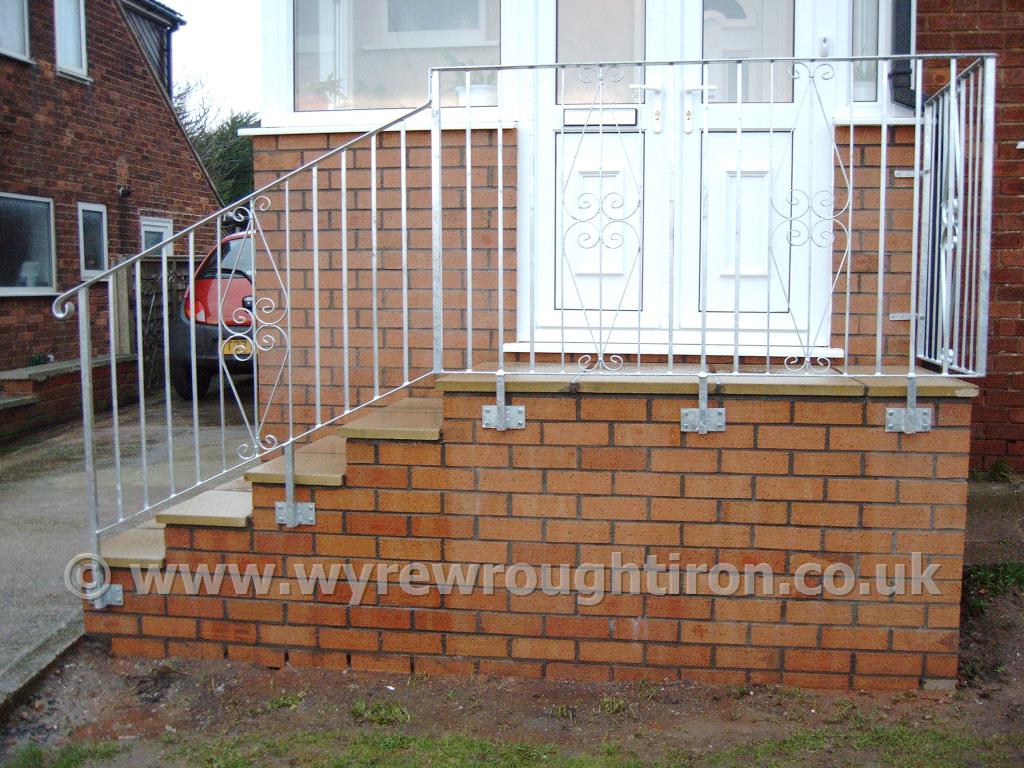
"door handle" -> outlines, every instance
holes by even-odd
[[[692,133],[694,121],[694,113],[699,102],[699,98],[702,94],[717,91],[717,86],[709,85],[697,85],[687,87],[685,91],[687,95],[687,103],[684,114],[684,123],[683,127],[684,133]]]
[[[662,129],[663,115],[663,89],[658,85],[643,83],[645,84],[630,84],[629,89],[634,92],[648,92],[652,94],[657,94],[657,99],[653,104],[653,117],[652,132],[656,134],[661,133]]]

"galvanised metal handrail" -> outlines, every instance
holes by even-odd
[[[320,277],[318,177],[321,170],[340,173],[342,181],[341,211],[345,210],[344,180],[350,155],[361,150],[375,156],[378,140],[386,131],[399,130],[404,148],[407,123],[430,107],[428,103],[340,144],[256,190],[56,297],[52,312],[61,319],[78,314],[87,505],[94,552],[99,552],[100,537],[229,479],[261,457],[280,451],[285,457],[289,501],[294,501],[294,445],[312,433],[423,378],[410,378],[408,362],[402,383],[385,389],[376,383],[372,396],[357,403],[350,399],[346,368],[344,407],[326,412],[320,375]],[[216,280],[216,332],[218,403],[212,429],[202,429],[199,400],[200,362],[197,346],[197,302],[196,295],[197,239],[213,246],[217,276],[224,273],[222,241],[226,223],[242,229],[253,250],[253,297],[248,306],[236,307],[224,304],[238,278],[232,265],[227,280]],[[311,418],[299,423],[293,415],[298,388],[292,358],[292,299],[307,286],[292,286],[293,251],[289,236],[293,183],[309,175],[312,243],[303,249],[311,256],[315,405]],[[153,279],[142,274],[158,258],[161,303],[162,375],[155,392],[147,392],[144,347],[142,284]],[[99,446],[93,383],[93,331],[103,327],[105,317],[109,366],[111,413],[109,429],[112,466],[101,473],[96,459]],[[172,401],[171,338],[173,313],[179,310],[187,333],[188,359],[187,383],[191,388],[190,413],[176,413]],[[186,244],[188,269],[188,306],[176,307],[169,291],[169,254],[176,244]],[[263,219],[270,209],[273,194],[282,197],[285,240],[278,253],[270,247]],[[127,311],[134,313],[132,339],[119,338],[118,319],[124,297],[130,290],[134,296]],[[287,390],[280,403],[287,409],[283,432],[269,431],[271,407],[280,388]],[[267,388],[259,379],[258,358],[285,354]],[[124,380],[137,394],[137,424],[122,418]],[[138,484],[127,484],[130,445],[138,439]],[[118,367],[118,350],[134,350],[135,376]],[[263,271],[275,278],[274,296],[260,295],[259,275]],[[254,377],[251,402],[236,380],[242,372]],[[182,451],[191,449],[191,469],[174,466]],[[91,301],[92,288],[106,286],[106,301]],[[149,419],[161,420],[161,436],[150,436]],[[343,354],[349,356],[348,316],[346,307]],[[375,358],[379,350],[375,317],[373,346]],[[378,192],[375,177],[371,186],[374,206]],[[242,351],[227,352],[226,343]],[[377,246],[372,257],[376,274]]]
[[[57,298],[55,315],[78,314],[90,520],[97,552],[100,536],[225,480],[258,458],[283,452],[288,502],[294,503],[294,446],[313,432],[435,374],[476,371],[496,376],[501,394],[505,374],[698,376],[705,432],[708,376],[902,375],[908,382],[908,414],[914,412],[915,382],[921,376],[979,376],[985,374],[994,126],[994,56],[959,54],[902,57],[714,60],[437,68],[431,71],[428,103],[334,148]],[[224,304],[240,276],[216,279],[215,336],[197,315],[195,249],[212,248],[216,274],[222,275],[224,222],[240,226],[254,253],[252,301],[243,307]],[[887,83],[897,64],[912,66],[915,103],[898,116],[884,108],[866,125],[853,100],[854,67],[877,66],[879,83]],[[160,257],[162,370],[156,392],[147,394],[140,301],[142,279],[151,255]],[[92,334],[99,328],[110,356],[111,424],[96,427]],[[764,196],[746,204],[739,193],[724,207],[703,172],[713,158],[737,190],[758,171]],[[167,251],[177,243],[188,248],[189,300],[180,310],[169,304]],[[200,408],[201,355],[216,361],[217,407]],[[664,194],[648,193],[653,176],[629,154],[645,141],[654,146]],[[651,281],[644,231],[655,220],[664,271]],[[713,101],[714,67],[732,69],[733,98]],[[117,393],[135,380],[137,425],[122,410]],[[744,274],[743,258],[721,258],[726,242],[736,254],[751,253],[764,268],[755,276]],[[476,104],[471,85],[494,82],[494,103]],[[98,467],[98,439],[110,435],[112,467]],[[172,345],[184,345],[185,376],[172,376]],[[134,313],[134,338],[119,336],[118,317]],[[176,410],[170,393],[176,380],[192,395]],[[137,352],[134,371],[118,368],[116,352]],[[742,83],[759,83],[761,101],[750,102]],[[106,301],[91,302],[91,288],[108,285]],[[655,92],[662,101],[656,130],[650,109]],[[240,387],[243,370],[255,380],[251,396]],[[708,229],[724,222],[729,236],[714,238]],[[557,200],[538,199],[538,191],[554,188]]]

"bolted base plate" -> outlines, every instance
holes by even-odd
[[[681,432],[704,434],[711,432],[724,432],[726,425],[725,408],[690,408],[681,410]]]
[[[493,405],[488,405],[482,407],[482,427],[489,429],[502,429],[500,422],[501,413],[498,407],[504,407],[504,429],[524,429],[526,425],[526,410],[524,405],[507,405],[503,406]]]
[[[315,504],[310,502],[294,503],[291,511],[287,502],[283,501],[278,501],[275,505],[275,517],[276,523],[290,528],[299,525],[314,525],[316,520],[315,511]]]
[[[885,432],[901,432],[907,434],[931,431],[933,418],[932,408],[894,408],[886,408]]]
[[[110,584],[104,592],[98,597],[92,601],[93,607],[98,610],[113,606],[122,606],[124,603],[124,593],[122,585],[114,584]]]

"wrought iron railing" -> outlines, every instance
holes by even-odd
[[[905,375],[909,399],[902,430],[927,429],[914,404],[917,379],[928,376],[979,376],[985,374],[993,154],[995,59],[985,55],[812,60],[796,59],[444,68],[431,71],[429,102],[397,119],[327,150],[305,150],[299,167],[57,298],[53,309],[60,318],[78,312],[90,521],[96,538],[232,476],[249,463],[282,452],[291,499],[296,445],[316,430],[438,374],[471,371],[495,375],[501,404],[507,374],[696,376],[702,408],[682,429],[702,432],[721,427],[706,405],[707,379],[714,376]],[[147,357],[143,303],[134,301],[130,336],[115,322],[123,296],[141,296],[144,258],[161,260],[159,357]],[[137,362],[128,369],[110,354],[112,455],[98,457],[92,356],[135,351]],[[880,69],[879,84],[911,72],[913,107],[855,103],[855,76],[866,65]],[[171,296],[168,248],[188,254],[187,300],[175,307]],[[253,265],[239,271],[221,238],[241,222]],[[207,252],[216,278],[197,299],[196,269]],[[505,409],[498,408],[495,427],[509,428]],[[133,293],[109,289],[119,280],[135,286]],[[155,391],[144,384],[158,366]],[[208,381],[216,394],[200,397]]]
[[[452,230],[462,236],[467,277],[493,267],[486,247],[473,247],[473,228],[444,213],[439,197],[450,175],[438,157],[458,144],[441,138],[452,122],[465,134],[464,153],[473,173],[455,172],[457,184],[464,180],[465,222],[483,212],[501,222],[506,188],[497,179],[497,205],[473,206],[474,186],[485,170],[501,171],[502,163],[470,160],[473,117],[501,128],[503,118],[531,125],[527,141],[519,130],[516,189],[529,208],[520,208],[513,243],[499,241],[506,228],[497,223],[496,266],[516,272],[516,305],[496,303],[498,340],[488,361],[518,372],[673,374],[684,360],[719,375],[904,373],[979,376],[985,373],[994,117],[994,56],[985,55],[668,62],[444,68],[433,72],[432,102],[444,102],[445,79],[470,86],[497,73],[496,108],[468,106],[434,111],[434,265],[446,258]],[[880,71],[880,82],[909,77],[913,106],[892,106],[886,93],[870,106],[854,101],[855,72],[865,64]],[[456,345],[473,369],[475,306],[486,305],[468,280],[462,293],[435,287],[434,316],[454,301],[465,307]],[[435,322],[435,369],[451,370],[443,361],[451,325]],[[510,346],[502,312],[518,312]],[[501,264],[509,252],[519,261]]]

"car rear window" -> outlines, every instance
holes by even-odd
[[[229,277],[234,273],[242,273],[251,280],[253,270],[252,241],[250,237],[239,239],[224,241],[221,247],[220,270],[223,277]],[[217,277],[217,271],[218,261],[216,252],[207,259],[196,279],[212,279]]]

